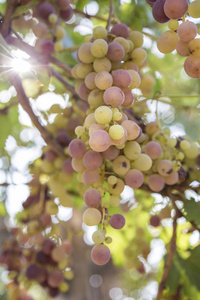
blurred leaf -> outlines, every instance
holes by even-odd
[[[186,216],[185,216],[188,221],[193,221],[200,229],[200,202],[195,202],[195,200],[193,199],[185,201],[184,210],[186,214]]]

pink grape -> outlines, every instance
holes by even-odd
[[[95,170],[96,171],[85,170],[82,175],[82,179],[84,184],[89,186],[94,184],[95,183],[99,181],[100,177],[99,172]]]
[[[123,47],[119,43],[115,42],[111,42],[108,46],[108,51],[106,55],[106,57],[112,61],[116,62],[117,61],[121,61],[125,55],[125,51]]]
[[[85,192],[84,197],[85,204],[90,207],[98,207],[101,202],[101,195],[100,191],[94,188],[90,188],[92,189],[89,189]]]
[[[112,73],[113,81],[113,85],[123,89],[123,88],[127,88],[131,85],[132,81],[132,78],[129,72],[125,70],[121,69],[117,69],[119,70],[114,70]]]
[[[52,149],[48,149],[45,153],[44,155],[46,160],[50,162],[52,162],[56,159],[57,155]]]
[[[47,21],[48,21],[48,19],[49,15],[55,13],[54,7],[50,4],[46,2],[42,3],[38,5],[37,4],[36,10],[39,17]]]
[[[133,104],[134,102],[134,97],[131,91],[129,90],[124,90],[123,92],[125,96],[124,102],[122,104],[123,107],[127,107]]]
[[[186,59],[184,63],[184,69],[188,76],[192,77],[193,78],[200,78],[200,57],[198,56],[193,55],[189,55]]]
[[[110,225],[115,229],[120,229],[124,227],[125,223],[125,219],[123,215],[119,214],[115,214],[113,215],[112,215],[109,221]]]
[[[83,157],[83,163],[87,169],[93,171],[98,169],[101,165],[103,160],[101,155],[100,153],[93,150],[90,150],[86,152]]]
[[[112,28],[110,32],[115,35],[118,36],[122,37],[127,38],[129,34],[129,29],[127,25],[122,23],[119,23],[115,24]]]
[[[145,146],[145,154],[147,154],[150,158],[155,159],[159,157],[162,153],[162,148],[160,144],[154,141],[152,141],[148,142]]]
[[[164,159],[162,160],[158,163],[157,169],[159,174],[163,176],[167,176],[171,174],[173,171],[173,166],[171,161],[169,160]]]
[[[164,23],[169,21],[169,19],[166,15],[164,11],[164,5],[166,0],[157,0],[154,4],[152,9],[152,13],[155,20],[160,23]]]
[[[154,174],[150,176],[148,180],[148,185],[152,191],[157,192],[159,192],[164,188],[165,184],[163,177],[161,177],[161,176],[157,174]]]
[[[41,49],[44,54],[51,54],[54,50],[54,45],[53,41],[49,40],[44,40],[41,45]]]
[[[171,185],[176,184],[178,182],[179,178],[178,172],[173,172],[168,176],[164,177],[164,180],[166,184]]]
[[[57,6],[61,9],[66,9],[68,6],[69,8],[70,0],[56,0],[56,2]]]
[[[196,37],[197,33],[198,33],[198,29],[196,25],[196,24],[191,21],[184,21],[178,28],[177,33],[180,39],[185,42],[189,42]]]
[[[56,133],[56,137],[55,138],[58,143],[63,147],[67,147],[71,141],[71,140],[68,135],[66,131],[64,130],[60,130]],[[70,127],[68,122],[68,130],[70,130],[69,127]]]
[[[124,94],[121,89],[115,86],[114,86],[107,88],[103,95],[104,101],[107,105],[111,105],[113,107],[117,107],[123,104],[125,98]]]
[[[120,150],[113,145],[111,146],[105,151],[101,153],[104,158],[109,160],[113,160],[119,155],[120,151]]]
[[[52,240],[47,239],[47,240],[44,241],[43,245],[42,250],[45,254],[49,255],[56,245]]]
[[[59,13],[60,17],[65,21],[69,21],[71,18],[73,14],[73,10],[71,6],[69,6],[69,7],[63,10],[60,10]]]
[[[62,272],[63,271],[57,270],[53,270],[48,276],[48,284],[52,287],[54,288],[59,286],[64,280],[64,276]]]
[[[122,122],[121,125],[126,129],[127,133],[127,140],[133,140],[138,138],[141,134],[141,130],[139,126],[133,121],[129,120],[126,120]]]
[[[184,16],[187,11],[188,7],[188,3],[187,0],[175,0],[177,1],[171,0],[166,0],[164,6],[164,11],[166,15],[169,19],[178,19]]]
[[[78,93],[81,99],[87,101],[88,99],[88,97],[91,91],[85,84],[85,82],[82,82],[79,87],[78,89]]]
[[[138,188],[143,184],[144,180],[144,176],[143,176],[142,172],[136,169],[132,169],[130,170],[129,170],[125,176],[125,184],[134,189],[137,189]]]
[[[106,131],[102,130],[98,130],[94,132],[93,132],[90,137],[89,142],[90,147],[95,151],[100,152],[106,151],[110,146],[111,144],[111,140],[109,135]]]
[[[79,139],[75,139],[71,141],[68,148],[69,155],[73,158],[78,158],[76,159],[82,158],[84,154],[86,151],[86,146],[85,142]]]
[[[73,167],[72,169],[72,164],[71,159],[67,159],[63,162],[62,167],[62,169],[63,173],[68,174],[73,174],[74,172]]]
[[[104,265],[110,260],[110,256],[111,256],[109,248],[106,245],[100,244],[94,246],[91,252],[91,257],[93,261],[95,264],[100,266]]]

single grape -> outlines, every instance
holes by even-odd
[[[93,38],[96,39],[105,39],[107,36],[107,30],[102,26],[96,26],[93,30]]]
[[[93,171],[98,169],[101,165],[103,160],[101,154],[98,152],[93,151],[95,150],[90,150],[86,152],[83,157],[83,163],[85,167],[89,170]]]
[[[132,140],[136,139],[140,136],[141,132],[141,130],[139,126],[133,121],[129,120],[126,120],[122,122],[121,125],[126,129],[127,133],[127,140]]]
[[[81,99],[87,101],[89,95],[91,91],[90,88],[89,90],[85,84],[85,82],[82,82],[79,87],[78,89],[78,93]]]
[[[166,0],[157,0],[154,4],[152,9],[152,13],[155,20],[160,23],[164,23],[169,21],[169,19],[166,15],[164,11],[164,5]]]
[[[112,119],[112,110],[107,106],[102,106],[98,107],[95,111],[95,115],[94,113],[95,119],[98,123],[103,125],[105,124],[109,124]]]
[[[125,223],[125,219],[123,215],[119,214],[115,214],[113,215],[112,215],[109,221],[110,225],[115,229],[120,229],[124,227]]]
[[[130,160],[134,160],[138,158],[141,153],[141,148],[139,144],[135,141],[129,141],[131,142],[127,142],[125,146],[123,151],[124,151],[125,156]]]
[[[132,105],[133,104],[135,99],[131,91],[129,90],[124,90],[123,92],[125,97],[124,100],[124,102],[122,104],[123,107],[127,107]]]
[[[124,48],[124,49],[126,55],[130,50],[130,45],[127,39],[126,39],[122,37],[117,37],[112,41],[118,43]]]
[[[120,61],[122,60],[125,55],[125,51],[123,47],[119,43],[115,42],[111,42],[108,46],[108,51],[106,55],[108,59],[115,62]]]
[[[58,270],[53,270],[53,272],[52,270],[50,274],[49,272],[48,279],[49,280],[47,280],[50,287],[54,288],[59,287],[60,284],[64,281],[64,277],[62,271]]]
[[[192,77],[193,78],[200,78],[200,57],[198,56],[193,55],[189,55],[186,59],[184,63],[184,69],[188,76]]]
[[[98,89],[99,88],[101,90],[105,90],[110,87],[112,86],[113,82],[113,78],[111,74],[106,71],[102,71],[98,73],[97,74],[95,77],[95,83]]]
[[[111,61],[106,57],[102,57],[104,58],[95,58],[93,64],[94,71],[98,73],[98,72],[105,71],[110,72],[110,71],[112,67]]]
[[[111,86],[113,87],[109,87],[104,93],[103,97],[104,101],[107,105],[111,105],[113,107],[117,107],[123,104],[125,98],[124,94],[121,89],[115,86]]]
[[[139,73],[134,70],[131,69],[127,71],[130,73],[130,74],[132,78],[132,80],[131,84],[128,88],[131,90],[135,88],[138,88],[141,82],[141,78],[139,74]]]
[[[196,39],[191,40],[188,45],[188,55],[191,54],[192,54],[196,56],[200,56],[200,38],[196,38]]]
[[[169,160],[164,159],[162,160],[158,163],[158,164],[157,168],[158,172],[161,176],[166,176],[170,175],[173,171],[173,166],[171,161]]]
[[[90,136],[89,143],[90,147],[95,151],[100,152],[106,151],[110,146],[111,144],[111,140],[109,135],[106,131],[102,130],[97,130]]]
[[[95,114],[93,113],[89,113],[91,114],[87,115],[87,117],[86,117],[83,125],[85,129],[86,128],[88,129],[94,124],[96,124]]]
[[[100,231],[102,230],[98,230],[94,232],[92,236],[92,239],[95,244],[100,244],[104,242],[105,240],[105,236],[104,232]]]
[[[119,195],[123,192],[124,188],[125,184],[124,186],[124,181],[119,178],[117,179],[117,183],[113,185],[110,185],[109,183],[108,188],[109,192],[113,195]]]
[[[147,155],[142,153],[143,154],[140,154],[138,158],[134,161],[134,167],[139,170],[142,171],[146,171],[150,170],[150,169],[152,166],[152,162],[151,158]]]
[[[162,34],[157,41],[157,47],[160,52],[166,54],[166,53],[170,53],[176,49],[176,47],[178,40],[178,36],[176,32],[170,30],[163,33]]]
[[[131,57],[134,63],[138,65],[141,65],[145,60],[147,56],[147,55],[146,51],[142,48],[137,48],[133,50],[131,54]]]
[[[162,153],[162,148],[160,144],[154,141],[152,141],[148,142],[145,146],[145,154],[147,154],[151,159],[155,159],[159,157]]]
[[[142,47],[143,43],[143,34],[141,32],[137,31],[130,31],[128,38],[128,39],[132,41],[134,45],[134,48]]]
[[[44,40],[41,44],[41,49],[43,53],[47,54],[47,55],[52,53],[54,50],[54,45],[53,41],[49,40]]]
[[[110,32],[115,35],[118,36],[122,37],[127,38],[129,34],[129,29],[127,25],[122,23],[119,23],[115,24],[112,28]]]
[[[36,6],[36,11],[38,16],[46,21],[48,21],[48,17],[55,12],[54,7],[49,3],[45,2],[43,3],[42,3]]]
[[[83,214],[83,222],[88,226],[94,226],[99,224],[101,220],[101,214],[99,210],[95,208],[87,208]]]
[[[176,45],[176,50],[178,54],[184,57],[189,56],[191,51],[190,51],[189,47],[189,43],[187,42],[185,42],[180,39],[179,39]],[[191,42],[194,41],[193,39]]]
[[[198,29],[196,25],[196,24],[191,21],[184,21],[178,28],[177,33],[180,39],[184,41],[185,42],[189,42],[196,37],[197,33],[198,33]]]
[[[188,7],[188,1],[186,0],[175,0],[177,1],[171,0],[166,0],[164,4],[164,12],[169,19],[178,19],[184,16],[187,11]]]
[[[173,172],[168,176],[164,177],[164,180],[167,185],[173,185],[177,183],[179,179],[179,177],[178,172]]]
[[[98,207],[101,202],[101,194],[99,190],[92,188],[90,189],[89,189],[85,192],[84,196],[84,200],[87,206],[92,207]]]
[[[122,89],[127,88],[131,85],[132,81],[132,79],[131,75],[128,71],[121,69],[119,69],[112,72],[113,84],[113,85],[118,87]]]
[[[85,185],[90,186],[99,181],[100,177],[99,172],[95,170],[96,171],[84,170],[82,176],[82,180]]]
[[[98,130],[105,130],[105,126],[103,125],[97,124],[95,123],[91,125],[89,129],[89,136],[91,136],[93,132],[97,131]]]
[[[116,174],[120,176],[124,176],[130,169],[130,162],[125,156],[121,155],[120,155],[116,158],[115,159],[112,164],[113,169]]]
[[[66,174],[73,174],[74,170],[73,171],[72,163],[71,159],[66,159],[62,164],[62,172]]]
[[[132,169],[128,171],[125,176],[125,184],[134,189],[136,189],[140,187],[143,183],[144,182],[144,178],[142,172],[138,170],[134,169]]]
[[[83,43],[85,44],[81,45],[78,51],[78,57],[81,62],[87,64],[92,63],[94,61],[95,57],[92,55],[90,50],[91,50],[92,43],[90,42],[86,43]]]
[[[159,226],[161,221],[159,216],[158,215],[154,215],[150,217],[150,225],[154,227],[158,227]]]
[[[164,180],[162,176],[161,178],[161,176],[157,174],[154,174],[150,176],[148,180],[148,185],[151,190],[155,192],[159,192],[163,189],[165,185],[165,181]]]
[[[118,140],[122,139],[126,133],[125,132],[124,128],[120,125],[112,125],[109,129],[109,134],[111,138],[111,139]]]
[[[56,2],[57,6],[61,9],[67,9],[65,8],[69,7],[70,3],[70,0],[56,0]]]
[[[112,161],[113,160],[119,155],[120,151],[120,150],[113,145],[111,146],[105,151],[101,153],[104,158]]]
[[[34,33],[36,37],[41,38],[45,37],[48,31],[48,28],[46,24],[41,22],[34,24],[33,28],[32,26],[33,33]]]
[[[94,246],[91,252],[91,257],[94,263],[99,266],[104,265],[110,260],[110,256],[111,256],[109,248],[105,245],[101,244]]]
[[[199,18],[200,16],[200,4],[199,0],[194,0],[196,1],[193,1],[189,4],[188,9],[188,13],[191,17],[195,18]]]
[[[69,7],[65,9],[61,9],[59,12],[60,17],[65,21],[68,21],[72,18],[73,14],[73,10],[71,6],[69,6]]]
[[[96,108],[103,105],[104,103],[103,97],[104,91],[103,91],[99,89],[95,88],[96,89],[93,89],[90,93],[88,97],[88,102],[91,107]]]
[[[103,39],[96,39],[92,44],[91,49],[91,53],[94,57],[98,58],[102,58],[103,57],[107,54],[108,50],[108,46],[107,42]]]
[[[78,139],[75,139],[71,141],[69,145],[68,150],[69,153],[72,158],[76,158],[78,159],[82,158],[84,154],[86,151],[86,145],[82,140]]]

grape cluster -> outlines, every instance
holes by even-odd
[[[38,4],[34,9],[33,15],[37,18],[38,22],[32,27],[33,32],[37,38],[35,46],[36,50],[47,55],[48,55],[54,52],[58,52],[63,49],[63,45],[62,40],[65,35],[65,31],[62,25],[62,21],[66,22],[70,20],[73,14],[73,10],[70,4],[70,0],[56,0],[55,3],[51,4],[47,2],[43,2]]]
[[[99,229],[93,234],[93,240],[96,245],[93,247],[91,255],[94,262],[99,265],[105,264],[110,258],[110,252],[108,247],[102,243],[111,243],[111,238],[107,236],[105,227],[109,224],[116,229],[121,229],[125,224],[125,219],[121,214],[109,215],[109,206],[118,206],[120,203],[120,195],[124,189],[125,184],[132,186],[136,176],[138,181],[141,181],[142,173],[135,169],[141,162],[136,160],[134,169],[132,168],[130,160],[124,155],[119,154],[123,151],[130,152],[130,145],[137,144],[136,140],[140,137],[142,131],[139,125],[134,121],[128,118],[124,108],[131,106],[134,102],[134,97],[131,90],[140,87],[141,79],[139,69],[144,63],[146,59],[146,51],[141,47],[143,43],[143,37],[141,33],[137,31],[132,31],[124,24],[115,24],[109,33],[105,28],[98,26],[94,28],[92,40],[84,44],[78,49],[78,58],[80,62],[72,70],[72,75],[77,79],[76,90],[82,100],[86,101],[90,105],[83,126],[77,126],[75,130],[77,137],[69,145],[68,149],[69,153],[72,158],[72,167],[78,174],[79,180],[91,188],[86,191],[84,195],[85,202],[88,207],[83,214],[83,220],[87,226],[99,225]],[[154,84],[154,80],[150,76],[146,78],[149,83],[147,93],[151,92],[151,89]],[[150,158],[146,154],[142,154],[148,163],[144,170],[150,169],[152,163]],[[145,82],[142,87],[145,89]]]
[[[200,40],[197,36],[198,34],[198,28],[195,21],[187,20],[187,15],[195,19],[200,17],[200,2],[196,0],[192,2],[188,5],[188,0],[180,0],[176,1],[170,0],[155,0],[157,1],[146,0],[148,4],[152,5],[152,10],[153,16],[157,22],[163,23],[168,22],[168,26],[169,30],[163,33],[159,38],[157,42],[157,46],[159,51],[165,54],[173,51],[176,49],[177,53],[183,57],[187,57],[184,63],[184,67],[185,71],[190,77],[195,78],[200,78],[200,56],[199,52],[200,46]]]
[[[24,233],[18,228],[13,228],[11,232],[11,238],[5,241],[2,247],[2,251],[0,255],[0,263],[6,266],[9,273],[9,277],[12,281],[19,293],[19,298],[15,294],[15,299],[21,300],[21,286],[25,286],[27,290],[32,285],[33,281],[45,288],[48,293],[51,297],[55,297],[61,292],[66,292],[69,288],[69,283],[65,280],[71,280],[73,277],[73,273],[70,268],[71,266],[71,260],[70,256],[71,250],[71,243],[65,239],[59,246],[53,240],[46,237],[40,233],[36,234],[30,238],[30,236]]]

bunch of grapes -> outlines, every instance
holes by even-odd
[[[79,180],[91,188],[86,191],[84,195],[85,204],[89,207],[84,211],[83,220],[87,226],[99,225],[98,229],[93,235],[93,240],[96,245],[93,247],[91,255],[94,262],[99,265],[105,264],[110,258],[110,252],[108,247],[102,243],[109,243],[112,241],[110,237],[106,236],[106,227],[109,223],[114,229],[121,229],[125,224],[125,219],[121,214],[109,215],[109,206],[118,206],[120,203],[120,194],[123,192],[125,184],[132,186],[135,176],[140,180],[140,171],[133,169],[129,160],[125,155],[120,154],[132,142],[140,137],[142,131],[139,125],[134,121],[129,119],[125,111],[125,107],[130,107],[134,102],[134,97],[131,90],[140,87],[141,79],[139,69],[145,63],[146,57],[146,51],[141,47],[143,43],[143,37],[141,33],[137,31],[132,31],[124,24],[115,24],[109,33],[105,28],[98,26],[94,28],[92,40],[84,44],[79,48],[78,55],[79,63],[72,70],[72,75],[77,79],[76,90],[80,97],[90,105],[83,126],[76,127],[75,132],[78,137],[69,144],[68,151],[72,158],[72,167],[78,174]],[[151,160],[145,153],[144,155],[150,162],[145,170],[151,168]],[[153,80],[150,81],[149,87],[154,84]]]
[[[40,3],[35,7],[33,12],[33,16],[37,18],[38,22],[32,27],[33,32],[37,38],[35,46],[36,50],[47,55],[51,54],[51,53],[60,51],[63,49],[63,45],[62,40],[65,35],[65,31],[62,25],[62,21],[66,22],[70,20],[73,14],[73,10],[70,4],[70,0],[55,0],[52,4],[45,2]]]
[[[152,5],[152,10],[153,16],[157,22],[163,23],[168,22],[168,26],[169,30],[163,33],[159,38],[157,42],[157,46],[159,51],[165,54],[176,50],[178,54],[186,58],[184,65],[185,72],[192,78],[200,78],[200,39],[196,36],[198,36],[198,28],[195,22],[187,18],[187,16],[191,17],[196,19],[200,17],[200,2],[196,0],[192,2],[188,5],[188,0],[179,0],[175,1],[171,0],[155,0],[157,1],[146,0],[148,4]]]
[[[57,296],[61,292],[66,292],[69,288],[69,283],[65,280],[71,280],[73,277],[73,273],[70,268],[71,266],[71,260],[70,256],[71,250],[71,244],[68,240],[64,241],[58,245],[52,240],[40,233],[36,234],[31,237],[23,232],[18,228],[13,228],[11,234],[12,234],[11,238],[5,241],[2,247],[2,251],[0,255],[0,263],[7,266],[6,267],[9,273],[8,275],[10,279],[15,286],[19,293],[19,298],[17,298],[15,294],[16,299],[20,299],[21,286],[25,286],[27,290],[34,282],[44,287],[50,296],[53,297]]]

